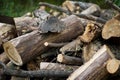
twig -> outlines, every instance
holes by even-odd
[[[79,14],[75,14],[74,12],[74,15],[79,16],[81,18],[83,18],[94,21],[104,24],[106,23],[106,20],[105,20],[101,18],[96,17],[91,15]]]
[[[53,43],[45,42],[44,44],[45,46],[54,47],[60,47],[66,45],[68,43]]]
[[[115,4],[111,1],[110,0],[106,0],[106,3],[111,7],[116,10],[120,13],[120,8]]]
[[[53,9],[55,9],[59,11],[63,12],[69,15],[73,14],[79,17],[91,20],[96,21],[100,23],[105,24],[106,22],[107,21],[101,18],[95,17],[91,15],[80,14],[76,14],[64,9],[61,7],[59,7],[55,5],[43,2],[40,2],[39,5],[41,6],[45,6],[49,7]]]
[[[0,62],[0,65],[3,69],[3,74],[14,76],[21,77],[68,77],[72,72],[73,71],[69,71],[57,70],[42,70],[30,71],[18,70],[8,69],[5,65],[4,63]]]

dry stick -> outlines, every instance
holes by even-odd
[[[81,65],[83,63],[82,59],[70,56],[65,55],[63,54],[59,54],[57,57],[57,61],[65,64],[77,65]]]
[[[109,0],[106,0],[106,3],[111,7],[116,10],[120,13],[120,8],[115,4],[113,4],[113,2]]]
[[[45,42],[44,44],[45,46],[54,47],[60,47],[66,45],[68,43],[55,43]]]
[[[71,75],[69,74],[73,71],[69,71],[57,70],[41,70],[31,71],[17,70],[8,69],[4,63],[0,62],[0,65],[3,69],[3,74],[14,76],[23,77],[67,77],[69,75]]]
[[[83,18],[91,20],[96,21],[100,23],[104,23],[102,24],[106,23],[106,20],[105,20],[101,18],[95,17],[91,15],[78,14],[72,13],[67,10],[66,10],[61,7],[59,7],[55,5],[43,2],[40,2],[39,5],[42,6],[47,6],[53,9],[55,9],[70,15],[71,14],[73,14],[80,17],[81,18]]]

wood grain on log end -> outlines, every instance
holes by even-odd
[[[112,74],[114,74],[116,72],[118,72],[116,71],[120,68],[119,67],[120,62],[116,59],[112,59],[107,62],[107,66],[106,67],[108,72]]]
[[[108,39],[112,37],[120,37],[120,30],[119,32],[120,28],[120,18],[119,20],[120,15],[118,15],[116,16],[110,20],[106,22],[106,23],[103,28],[102,33],[103,40],[104,39]]]
[[[21,58],[15,47],[9,42],[7,42],[3,44],[4,49],[6,54],[11,61],[15,64],[21,66],[23,63]]]

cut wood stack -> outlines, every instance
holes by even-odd
[[[64,1],[62,6],[58,6],[51,4],[43,2],[39,2],[40,8],[35,10],[31,16],[25,15],[21,17],[14,18],[16,25],[16,30],[18,34],[17,37],[14,31],[15,26],[13,26],[6,24],[0,24],[0,48],[1,52],[0,57],[0,68],[1,66],[0,75],[0,80],[37,80],[104,80],[112,80],[116,78],[120,79],[118,76],[120,75],[120,60],[119,62],[120,56],[120,13],[115,16],[111,15],[114,11],[105,10],[100,8],[97,4],[83,2],[77,1]],[[116,8],[115,4],[109,3],[114,6],[113,8],[119,11],[118,7]],[[46,7],[48,7],[51,9],[46,12]]]

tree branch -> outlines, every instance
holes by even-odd
[[[0,65],[3,69],[3,74],[14,76],[21,77],[68,77],[72,72],[73,71],[69,71],[57,70],[42,70],[30,71],[18,70],[8,69],[5,65],[5,64],[0,61]]]

